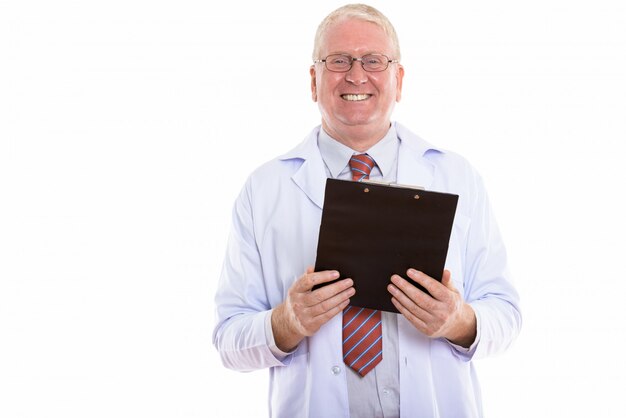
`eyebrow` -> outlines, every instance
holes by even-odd
[[[367,52],[359,56],[362,57],[368,55],[382,55],[389,56],[389,54],[381,52],[373,51],[369,52]],[[352,54],[347,52],[331,52],[326,55],[326,56],[335,55],[346,55],[352,57],[356,57]]]

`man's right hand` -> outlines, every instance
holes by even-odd
[[[306,272],[290,287],[286,300],[272,311],[271,323],[276,345],[282,351],[289,352],[295,349],[302,339],[315,333],[324,324],[337,314],[343,311],[349,304],[349,298],[355,294],[352,279],[345,279],[312,291],[314,285],[333,281],[339,277],[339,273],[335,271],[328,271],[314,272],[312,267],[308,267]]]

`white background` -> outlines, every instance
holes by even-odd
[[[209,2],[205,1],[0,1],[0,417],[261,417],[267,414],[267,371],[242,374],[223,369],[211,343],[213,296],[224,252],[233,200],[251,169],[297,144],[320,119],[316,106],[310,99],[308,71],[314,31],[321,18],[344,2],[324,1]],[[509,251],[515,280],[523,299],[524,325],[518,341],[505,355],[477,362],[487,417],[614,417],[626,415],[625,304],[624,190],[626,175],[623,143],[626,139],[626,8],[623,1],[535,0],[512,2],[481,1],[371,2],[391,18],[399,33],[406,72],[403,96],[394,117],[428,140],[466,156],[484,176]]]

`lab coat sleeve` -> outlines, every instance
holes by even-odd
[[[482,180],[479,175],[475,173],[471,203],[471,220],[467,240],[465,260],[464,297],[474,310],[477,321],[477,339],[467,352],[455,350],[457,356],[466,361],[498,354],[510,346],[519,333],[521,326],[521,315],[518,294],[510,280],[507,264],[507,254],[498,228],[494,218]]]
[[[216,324],[213,334],[213,342],[219,353],[225,367],[240,371],[251,371],[268,367],[284,365],[289,362],[289,355],[281,361],[272,353],[266,334],[266,326],[271,314],[271,308],[266,289],[261,259],[256,240],[253,220],[254,216],[251,201],[251,191],[249,181],[237,199],[233,211],[233,220],[225,258],[215,298],[216,312]]]

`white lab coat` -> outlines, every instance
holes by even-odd
[[[290,152],[260,167],[249,178],[235,204],[231,234],[216,297],[217,319],[213,340],[226,367],[242,371],[270,368],[270,417],[349,417],[349,405],[341,342],[341,315],[335,316],[314,335],[302,341],[296,351],[280,362],[270,351],[265,330],[266,318],[274,307],[283,302],[292,283],[314,264],[324,196],[326,172],[317,144],[318,126],[305,140]],[[453,153],[436,149],[400,125],[395,124],[400,143],[397,178],[397,183],[423,186],[430,190],[454,193],[460,195],[446,263],[456,287],[476,312],[479,338],[468,354],[460,351],[443,339],[431,339],[418,332],[402,315],[398,318],[400,377],[400,409],[402,417],[482,417],[480,389],[471,360],[503,351],[518,334],[521,324],[518,297],[508,278],[505,250],[491,212],[480,177],[464,159]]]

